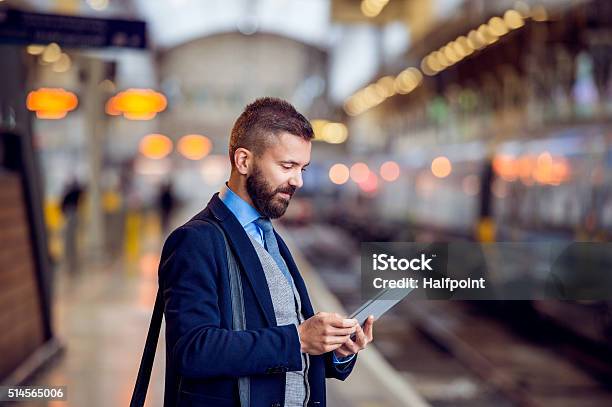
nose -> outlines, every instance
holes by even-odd
[[[290,185],[295,187],[296,188],[301,188],[303,184],[302,173],[301,171],[297,171],[289,180],[289,183]]]

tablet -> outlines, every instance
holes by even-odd
[[[376,320],[405,298],[413,289],[409,288],[401,289],[396,288],[383,290],[371,299],[366,302],[348,317],[351,318],[357,319],[360,325],[364,324],[369,315],[373,315]]]

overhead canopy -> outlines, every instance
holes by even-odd
[[[149,23],[152,41],[157,47],[167,48],[197,38],[217,33],[238,30],[248,34],[256,30],[277,34],[319,47],[325,47],[329,40],[329,0],[301,0],[283,1],[279,0],[219,1],[184,0],[132,0],[139,15]]]

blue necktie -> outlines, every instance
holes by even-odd
[[[263,231],[264,235],[265,248],[272,257],[278,266],[281,271],[287,279],[291,286],[292,284],[292,279],[289,271],[280,253],[277,242],[276,237],[274,233],[272,224],[269,218],[261,217],[255,220],[255,224]]]

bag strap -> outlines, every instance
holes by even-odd
[[[130,404],[130,407],[140,407],[144,406],[147,391],[149,384],[160,330],[163,317],[163,300],[161,290],[158,289],[152,316],[143,354]]]
[[[155,303],[143,354],[141,361],[130,404],[130,407],[143,407],[145,401],[150,379],[163,317],[164,305],[161,287],[157,291]],[[203,221],[214,225],[220,232],[224,240],[226,251],[230,281],[230,289],[232,304],[232,324],[233,330],[246,330],[246,322],[242,286],[239,268],[226,236],[221,227],[215,222],[211,220]],[[250,407],[250,382],[249,377],[239,377],[238,382],[241,407]]]
[[[229,244],[225,235],[219,226],[215,223],[213,223],[223,234],[225,241],[227,253],[228,267],[230,282],[230,292],[232,304],[232,325],[234,331],[246,330],[246,317],[245,313],[243,292],[241,278],[239,268],[235,258],[232,254]],[[238,384],[241,407],[250,407],[250,380],[248,376],[238,377]]]

